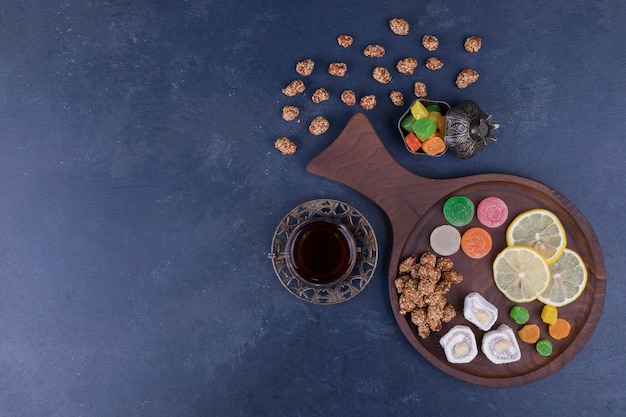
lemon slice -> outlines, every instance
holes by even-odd
[[[543,209],[533,209],[520,214],[511,223],[507,229],[506,236],[506,241],[508,246],[527,246],[535,249],[545,257],[548,264],[555,262],[562,254],[567,244],[565,231],[560,221],[553,212]]]
[[[535,300],[548,286],[550,279],[550,272],[549,267],[543,255],[534,249],[523,246],[511,246],[506,248],[498,254],[493,264],[493,274],[495,283],[498,289],[510,300],[516,303],[523,303]]]
[[[586,285],[588,277],[587,270],[583,261],[579,255],[567,247],[557,261],[549,265],[551,275],[551,279],[547,289],[537,297],[540,302],[556,307],[560,307],[569,304],[578,298],[582,293]]]

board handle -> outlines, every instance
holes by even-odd
[[[398,164],[388,152],[368,119],[363,113],[353,115],[339,136],[324,150],[309,162],[306,169],[311,173],[337,181],[354,189],[369,198],[383,210],[390,220],[393,233],[393,251],[399,251],[415,224],[439,197],[447,192],[447,181],[429,179],[416,175]],[[430,198],[423,198],[426,192]]]
[[[414,186],[420,183],[429,181],[410,172],[398,164],[388,152],[368,119],[363,113],[353,115],[339,136],[323,151],[308,163],[307,170],[311,173],[340,182],[360,192],[375,202],[388,214],[398,202],[398,197],[406,192],[405,187],[409,185]]]

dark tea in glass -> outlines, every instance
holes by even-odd
[[[289,238],[287,246],[288,254],[287,258],[289,266],[293,273],[301,278],[314,284],[329,285],[348,276],[351,272],[356,260],[356,246],[354,237],[346,226],[331,219],[313,218],[297,227]]]

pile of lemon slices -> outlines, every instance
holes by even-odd
[[[522,213],[515,218],[508,227],[506,233],[507,247],[498,254],[493,264],[494,281],[499,290],[510,300],[516,303],[524,303],[536,300],[559,308],[574,301],[582,294],[587,282],[587,272],[584,262],[576,252],[568,248],[565,230],[555,214],[545,209],[534,209]]]

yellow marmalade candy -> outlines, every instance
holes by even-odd
[[[548,324],[553,324],[557,321],[558,315],[557,308],[553,306],[549,305],[545,305],[542,310],[541,317],[542,321]]]
[[[429,112],[428,111],[424,105],[418,100],[413,103],[413,104],[410,109],[411,113],[415,118],[416,120],[421,118],[425,118],[428,117]]]

